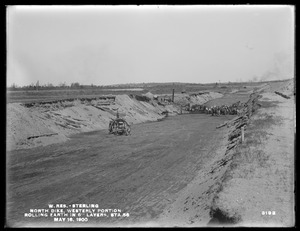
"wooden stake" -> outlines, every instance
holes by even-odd
[[[244,125],[241,129],[241,133],[242,143],[244,142]]]
[[[174,102],[174,93],[175,89],[172,89],[172,102]]]

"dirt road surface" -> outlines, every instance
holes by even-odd
[[[129,225],[151,221],[159,216],[167,206],[174,202],[179,192],[187,186],[209,159],[213,158],[215,149],[220,145],[220,140],[224,134],[215,128],[216,126],[231,118],[230,116],[215,117],[203,114],[173,116],[159,122],[151,122],[132,126],[132,136],[117,136],[111,135],[105,130],[94,132],[78,134],[68,142],[26,150],[11,151],[7,153],[7,193],[7,217],[8,225],[18,226],[59,225],[53,223],[53,218],[30,218],[24,217],[24,213],[28,213],[30,209],[48,209],[47,204],[99,204],[101,209],[119,209],[130,214],[130,218],[89,218],[88,225],[105,226],[113,224]],[[64,226],[79,225],[63,223]]]

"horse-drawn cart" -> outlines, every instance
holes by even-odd
[[[121,135],[125,134],[126,135],[130,135],[130,130],[131,132],[130,126],[125,120],[121,118],[116,118],[118,119],[111,119],[110,123],[109,124],[109,133],[111,133],[117,135]]]

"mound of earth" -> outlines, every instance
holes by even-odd
[[[21,149],[47,145],[68,140],[71,135],[82,132],[87,132],[96,130],[107,129],[110,119],[116,118],[116,112],[130,124],[135,124],[150,121],[156,121],[165,117],[164,112],[168,111],[168,115],[177,115],[182,111],[178,101],[174,103],[159,104],[157,100],[152,99],[148,102],[136,99],[127,95],[119,95],[106,99],[85,99],[63,100],[44,103],[35,103],[29,104],[11,103],[7,104],[7,150]],[[185,94],[179,97],[185,102],[189,102],[201,104],[223,95],[216,93],[211,93],[206,95],[199,95],[191,97]],[[149,92],[148,96],[153,95]]]

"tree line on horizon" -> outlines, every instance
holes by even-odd
[[[28,85],[20,86],[14,83],[10,85],[12,86],[7,87],[8,90],[44,90],[63,89],[74,89],[93,88],[100,88],[104,86],[98,86],[93,84],[89,85],[83,85],[78,82],[76,82],[69,84],[69,85],[64,82],[65,83],[60,83],[57,85],[55,85],[51,83],[40,85],[39,82],[38,80],[36,84],[32,83]]]
[[[69,85],[64,82],[65,83],[59,83],[58,85],[54,85],[51,83],[40,85],[38,80],[36,84],[32,83],[28,85],[23,86],[19,86],[14,83],[10,85],[12,86],[7,87],[7,90],[12,90],[10,91],[19,90],[45,90],[66,89],[81,89],[100,88],[111,89],[123,87],[131,88],[135,87],[144,87],[142,88],[149,87],[163,86],[172,85],[203,85],[201,86],[210,85],[216,85],[214,86],[221,85],[219,86],[224,85],[230,84],[231,85],[250,83],[257,82],[262,83],[274,81],[285,81],[288,79],[282,79],[284,80],[255,81],[251,80],[244,82],[233,82],[229,81],[227,82],[205,83],[182,83],[178,82],[162,83],[154,83],[156,82],[148,83],[130,83],[124,84],[102,85],[93,85],[95,84],[85,85],[78,83],[80,82],[76,82],[69,84]]]

